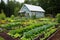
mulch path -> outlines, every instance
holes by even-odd
[[[58,30],[57,30],[55,34],[54,34],[49,38],[46,40],[60,40],[60,29]]]
[[[0,36],[6,40],[20,40],[17,38],[15,39],[10,36],[6,33],[5,32],[1,32],[0,35]]]

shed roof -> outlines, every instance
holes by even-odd
[[[25,4],[24,5],[31,11],[40,11],[45,12],[45,11],[42,7],[33,5]]]

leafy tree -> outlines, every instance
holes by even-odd
[[[21,7],[21,5],[18,1],[17,3],[15,0],[13,1],[9,1],[7,5],[8,9],[9,16],[13,15],[18,16],[18,13]]]
[[[14,11],[14,15],[17,16],[18,16],[18,12],[20,11],[21,6],[19,5],[21,5],[18,1],[17,3],[16,1],[15,5],[14,9],[15,7]]]
[[[7,0],[7,4],[5,4],[3,0],[1,0],[0,7],[0,13],[2,9],[8,18],[9,17],[12,15],[13,15],[17,16],[18,14],[19,9],[20,10],[22,4],[19,4],[21,3],[14,1],[16,0],[11,1],[13,0]]]
[[[38,0],[25,0],[25,3],[29,4],[36,5],[37,1]]]
[[[0,4],[0,14],[1,12],[1,2]]]

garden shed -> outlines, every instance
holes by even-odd
[[[42,7],[33,5],[28,4],[24,4],[19,12],[20,14],[24,14],[25,17],[29,17],[36,16],[34,17],[38,18],[46,16],[44,15],[45,11]]]

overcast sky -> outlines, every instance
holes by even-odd
[[[23,0],[15,0],[21,3],[23,3],[25,1]],[[2,0],[6,3],[7,0]],[[1,0],[0,1],[1,3]]]

